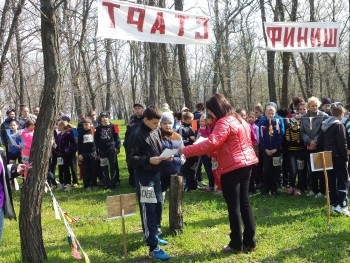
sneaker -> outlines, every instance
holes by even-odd
[[[295,189],[294,192],[294,196],[301,196],[302,195],[300,190],[299,189]]]
[[[316,195],[311,189],[307,194],[308,197],[315,196]]]
[[[315,195],[316,199],[317,198],[325,196],[320,192]]]
[[[199,181],[198,184],[199,187],[204,187],[208,185],[203,181]]]
[[[337,205],[334,209],[333,211],[337,213],[342,214],[346,216],[350,217],[350,211],[349,211],[347,206],[343,207],[342,207],[339,205]]]
[[[73,188],[77,188],[78,186],[77,182],[76,184],[75,182],[72,186]]]
[[[92,191],[92,188],[90,187],[88,187],[84,190],[88,191]]]
[[[71,184],[67,184],[64,190],[65,191],[71,191],[72,187]]]
[[[292,195],[294,191],[294,188],[290,186],[287,188],[287,193],[288,195]]]
[[[216,190],[215,193],[217,195],[222,195],[223,194],[221,190]]]
[[[333,212],[337,212],[338,214],[337,209],[338,211],[338,206],[339,206],[340,209],[340,206],[339,205],[332,205],[330,207],[330,211]]]
[[[64,188],[63,184],[58,184],[56,190],[59,191],[63,190]]]
[[[158,244],[164,246],[162,245],[167,245],[168,243],[168,241],[160,238],[158,237],[157,236]]]
[[[214,190],[214,188],[209,186],[206,187],[202,190],[205,192],[213,192]]]
[[[154,250],[149,252],[149,257],[152,258],[160,260],[168,260],[170,259],[170,255],[167,254],[161,249],[157,246]]]

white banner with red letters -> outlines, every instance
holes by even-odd
[[[334,22],[266,22],[264,23],[267,40],[267,50],[277,51],[294,52],[339,52],[340,23]]]
[[[210,44],[210,21],[209,17],[191,14],[184,12],[171,10],[162,8],[158,8],[140,4],[135,4],[112,0],[98,0],[98,24],[97,37],[138,41],[164,43],[181,44],[202,44],[206,45]]]

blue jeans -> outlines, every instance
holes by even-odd
[[[306,163],[305,156],[305,151],[301,150],[302,151],[291,151],[288,153],[289,167],[289,185],[294,188],[296,187],[296,180],[298,176],[298,181],[297,188],[300,190],[305,190],[306,188],[306,177],[305,170],[304,168]]]
[[[335,207],[338,203],[341,207],[344,207],[348,206],[348,194],[349,188],[348,173],[347,168],[346,161],[344,160],[338,156],[332,156],[333,165],[333,169],[328,171],[328,178],[330,197],[330,201],[331,205],[335,205]]]
[[[0,242],[2,239],[2,237],[4,225],[4,212],[3,208],[0,208]]]

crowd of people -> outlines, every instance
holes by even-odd
[[[264,107],[260,104],[255,105],[254,110],[234,109],[223,95],[216,94],[205,103],[197,103],[195,112],[190,112],[189,108],[183,107],[180,112],[172,112],[168,104],[164,103],[161,107],[151,106],[145,107],[140,103],[133,104],[133,113],[128,124],[123,143],[129,175],[128,183],[135,188],[138,196],[143,229],[150,256],[162,260],[171,258],[158,246],[168,244],[161,236],[162,209],[166,192],[169,188],[171,175],[181,175],[184,179],[184,192],[199,190],[222,194],[227,204],[231,231],[229,244],[222,251],[235,253],[245,250],[253,251],[256,245],[254,219],[248,196],[258,193],[264,196],[277,196],[284,190],[288,195],[299,196],[303,195],[321,197],[326,194],[323,171],[311,171],[310,154],[325,151],[332,151],[333,169],[329,171],[328,182],[332,211],[349,216],[348,203],[349,180],[347,167],[350,124],[350,118],[344,116],[346,110],[340,102],[332,102],[328,97],[321,101],[315,97],[311,97],[306,101],[300,97],[293,98],[289,109],[278,108],[276,102],[270,102]],[[52,142],[52,152],[48,174],[48,182],[58,190],[70,191],[78,185],[78,177],[83,180],[83,187],[88,191],[97,189],[98,185],[106,189],[116,189],[120,184],[118,157],[121,145],[118,126],[110,123],[110,112],[103,111],[98,114],[91,110],[86,116],[79,116],[77,128],[73,126],[69,116],[62,114],[58,119]],[[6,111],[7,117],[1,126],[1,140],[6,149],[6,159],[9,164],[23,163],[28,167],[30,150],[35,126],[36,114],[30,114],[27,106],[21,108],[21,117],[17,119],[14,110]],[[162,156],[165,149],[176,150],[171,156]],[[240,226],[240,216],[244,224],[243,235]],[[203,180],[202,170],[206,172],[207,180]],[[58,182],[54,177],[58,165]],[[39,112],[40,108],[36,106],[35,113]]]

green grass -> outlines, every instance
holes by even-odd
[[[169,235],[168,224],[168,203],[166,202],[163,218],[163,232],[170,243],[163,249],[172,256],[171,262],[288,262],[350,262],[350,219],[343,216],[331,215],[330,225],[327,225],[326,208],[326,200],[303,196],[299,197],[289,196],[283,192],[279,197],[264,197],[257,195],[250,198],[254,211],[257,227],[256,237],[258,241],[257,250],[251,253],[246,253],[235,255],[221,253],[222,246],[227,245],[229,230],[226,206],[222,196],[197,191],[184,194],[183,209],[185,225],[183,234],[176,236]],[[61,192],[53,192],[63,210],[77,219],[76,223],[71,226],[84,250],[88,255],[91,262],[105,263],[116,262],[123,262],[122,227],[122,219],[106,220],[106,196],[133,192],[132,188],[128,186],[124,150],[122,149],[119,160],[122,185],[116,191],[100,190],[86,193],[82,188],[74,189],[69,193]],[[67,234],[63,221],[55,220],[50,195],[46,193],[42,208],[42,223],[45,247],[48,257],[48,262],[58,263],[63,262],[78,262],[72,256],[67,240]],[[126,218],[126,223],[128,258],[127,262],[154,262],[147,258],[147,248],[144,244],[139,213]],[[0,245],[0,262],[21,262],[20,242],[18,222],[6,220],[3,239]],[[15,206],[18,213],[20,195],[18,191],[14,195]],[[126,128],[118,121],[122,137]]]

